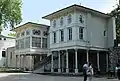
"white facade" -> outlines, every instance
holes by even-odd
[[[115,30],[116,30],[115,25],[115,18],[108,15],[104,13],[88,8],[78,5],[74,4],[76,5],[73,5],[55,12],[43,17],[45,19],[51,20],[50,21],[50,27],[49,31],[50,39],[50,48],[52,56],[51,67],[51,72],[57,71],[58,72],[73,72],[77,73],[79,72],[77,71],[82,69],[82,65],[86,62],[92,62],[94,67],[97,67],[99,72],[100,70],[103,72],[107,71],[108,65],[108,48],[110,48],[114,46],[114,39],[116,39],[116,35]],[[60,59],[65,60],[65,63],[62,63]],[[62,69],[66,69],[66,71],[62,71]],[[56,58],[54,57],[58,57],[58,59]],[[63,67],[61,66],[64,65]]]
[[[7,48],[15,46],[15,38],[8,37],[1,35],[0,36],[0,67],[2,67],[6,65],[6,52]]]
[[[16,60],[15,47],[9,47],[8,49],[7,47],[6,54],[6,67],[12,68],[16,68]]]
[[[47,34],[49,27],[50,26],[35,23],[29,22],[27,23],[26,23],[14,29],[14,30],[17,34],[16,39],[16,43],[15,52],[17,60],[17,68],[21,68],[26,69],[26,68],[30,70],[33,70],[35,64],[40,61],[41,61],[41,59],[45,57],[46,55],[47,57],[48,51],[49,53],[47,42],[48,42],[47,38]],[[37,61],[36,60],[37,58]]]
[[[71,8],[65,9],[61,11],[59,11],[50,15],[44,17],[42,18],[49,19],[50,21],[50,31],[49,29],[50,37],[50,48],[51,50],[60,49],[67,47],[71,47],[72,46],[74,48],[79,47],[84,48],[88,47],[92,49],[96,49],[96,48],[100,50],[106,49],[110,47],[113,47],[114,43],[114,39],[116,39],[115,35],[116,35],[114,30],[115,26],[115,19],[110,17],[110,16],[104,14],[99,12],[92,11],[86,10],[88,9],[83,9],[77,6],[76,8]],[[72,28],[72,40],[69,41],[68,38],[68,28]],[[62,43],[60,40],[60,30],[63,29],[64,33],[64,40]],[[79,39],[79,28],[82,27],[83,29],[83,39]],[[53,43],[53,32],[56,32],[56,43]],[[68,23],[68,16],[71,15],[72,22],[70,23]],[[63,25],[60,25],[60,19],[63,18]],[[80,22],[80,15],[82,18],[83,23]],[[54,23],[55,20],[56,21],[56,25],[57,26],[53,27]]]

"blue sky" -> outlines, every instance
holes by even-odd
[[[115,6],[118,1],[119,0],[115,1],[117,0],[22,0],[22,16],[23,20],[21,24],[22,24],[29,21],[36,22],[38,23],[45,24],[49,25],[49,21],[47,20],[42,19],[41,17],[42,17],[56,11],[57,10],[59,10],[68,6],[75,4],[81,4],[83,6],[98,10],[105,13],[109,13],[109,12],[116,7],[113,6]],[[6,35],[9,33],[9,30],[6,30],[1,34]]]

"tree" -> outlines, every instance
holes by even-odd
[[[18,24],[22,21],[21,12],[22,1],[20,0],[0,0],[0,35],[3,28],[8,28],[9,26],[10,29],[14,28],[14,26]]]
[[[120,0],[119,0],[119,4],[117,4],[117,8],[116,8],[109,14],[114,17],[115,17],[115,18],[116,22],[115,20],[116,26],[116,36],[117,44],[120,43]],[[109,52],[110,52],[109,55],[110,69],[111,67],[113,71],[115,69],[113,68],[117,65],[115,64],[120,62],[118,62],[120,59],[120,49],[119,51],[120,47],[116,47],[115,45],[115,47],[110,49]]]
[[[117,8],[116,8],[110,13],[112,16],[115,17],[116,22],[115,23],[116,23],[116,39],[117,39],[117,43],[120,43],[120,3],[119,4],[117,4]],[[120,1],[119,1],[120,2]]]

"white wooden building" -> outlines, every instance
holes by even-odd
[[[82,67],[85,62],[90,62],[93,64],[93,68],[98,68],[96,69],[102,72],[106,72],[108,69],[108,55],[109,57],[108,48],[114,47],[114,39],[116,39],[116,34],[115,29],[116,31],[115,22],[115,18],[110,16],[110,15],[85,7],[78,5],[75,4],[75,5],[70,6],[57,11],[43,17],[43,19],[51,20],[50,21],[50,27],[49,31],[50,39],[50,48],[52,56],[51,68],[51,72],[65,72],[70,73],[68,72],[73,72],[77,73],[82,71]],[[54,59],[57,57],[58,57],[58,59]]]
[[[13,29],[16,33],[17,34],[16,39],[16,44],[15,48],[16,60],[17,58],[16,63],[16,67],[21,69],[28,70],[32,70],[34,69],[34,65],[40,61],[45,57],[47,57],[48,51],[49,53],[48,47],[48,43],[46,42],[48,42],[47,38],[47,34],[46,34],[49,28],[49,26],[41,24],[30,22],[28,22],[24,24],[19,26],[14,29]]]
[[[6,66],[6,62],[7,54],[6,52],[7,48],[15,46],[15,38],[5,36],[1,35],[0,36],[0,67],[5,67]]]

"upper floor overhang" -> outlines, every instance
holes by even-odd
[[[26,23],[16,27],[10,31],[18,31],[22,29],[24,29],[28,27],[44,27],[49,28],[50,26],[42,24],[35,23],[31,22],[28,22]]]
[[[75,4],[73,5],[72,5],[68,7],[62,9],[52,13],[43,17],[42,18],[50,20],[54,18],[55,17],[59,16],[63,14],[65,14],[69,12],[80,11],[88,13],[89,12],[97,15],[103,17],[107,18],[112,17],[108,14],[106,14],[102,12],[89,8],[79,5]]]

